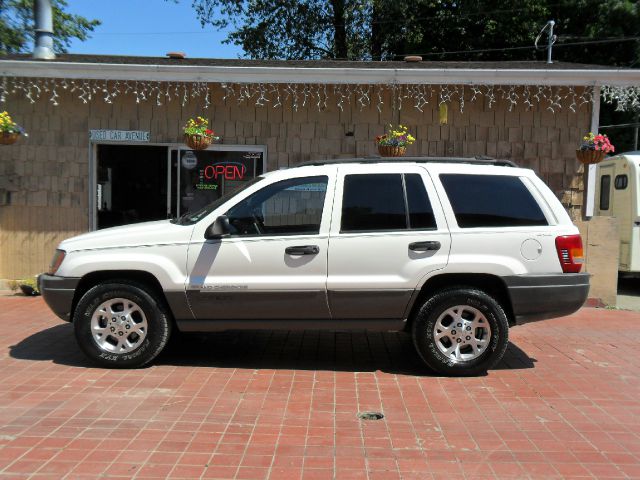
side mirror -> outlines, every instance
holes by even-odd
[[[228,217],[225,215],[220,215],[205,231],[204,236],[206,240],[212,240],[221,239],[230,235],[231,231],[231,226]]]

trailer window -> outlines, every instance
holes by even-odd
[[[610,204],[609,200],[610,196],[610,179],[611,179],[610,175],[604,175],[601,177],[600,194],[600,210],[609,210],[609,206]]]
[[[622,174],[624,175],[618,175],[615,177],[614,184],[615,189],[620,190],[626,189],[628,185],[628,178],[626,174]]]

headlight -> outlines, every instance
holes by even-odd
[[[53,275],[56,273],[63,261],[66,255],[66,252],[62,250],[58,249],[57,249],[54,255],[49,268],[48,274]]]

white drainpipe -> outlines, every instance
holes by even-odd
[[[34,5],[35,35],[35,44],[33,54],[33,59],[44,60],[50,60],[55,59],[55,54],[53,48],[53,17],[51,4],[51,0],[35,0]]]

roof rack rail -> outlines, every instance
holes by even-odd
[[[372,156],[372,157],[314,160],[301,163],[297,166],[318,166],[332,164],[365,163],[378,163],[387,162],[410,163],[461,163],[483,165],[489,165],[511,167],[519,167],[516,163],[510,160],[503,160],[485,156],[465,157],[386,157]]]

